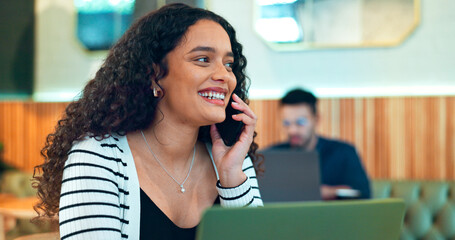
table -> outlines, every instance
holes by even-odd
[[[32,207],[38,202],[38,198],[36,196],[32,197],[18,198],[13,195],[9,194],[0,194],[0,240],[4,240],[6,234],[7,228],[5,228],[5,224],[7,223],[7,219],[31,219],[37,216],[37,214]]]
[[[59,234],[58,232],[51,232],[49,233],[42,233],[29,235],[18,237],[20,238],[16,238],[13,240],[56,240],[60,239]]]

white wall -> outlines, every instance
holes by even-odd
[[[86,51],[78,41],[76,37],[76,14],[73,0],[35,0],[36,22],[36,42],[35,81],[34,98],[39,101],[54,101],[71,100],[83,87],[88,80],[93,76],[106,54],[106,51],[98,52],[92,52]]]
[[[246,55],[249,62],[248,71],[252,81],[251,97],[279,97],[286,89],[296,86],[303,86],[315,91],[320,96],[373,96],[396,95],[455,95],[455,15],[453,11],[455,7],[455,0],[421,0],[421,23],[413,34],[400,46],[391,48],[339,49],[317,50],[283,53],[271,51],[252,31],[252,1],[236,0],[212,0],[212,10],[227,18],[236,29],[239,35],[239,39],[244,46]]]
[[[421,0],[422,11],[420,24],[412,35],[401,46],[388,48],[339,49],[316,50],[280,53],[270,50],[253,31],[252,15],[253,9],[252,0],[210,0],[208,5],[211,10],[225,17],[237,30],[239,40],[244,46],[244,50],[248,60],[248,73],[252,81],[250,94],[252,98],[279,98],[283,92],[292,87],[301,86],[308,88],[320,96],[376,96],[399,95],[455,95],[455,25],[455,0]],[[79,92],[96,70],[105,56],[105,53],[88,53],[78,44],[74,34],[75,15],[71,0],[36,0],[37,22],[37,53],[35,93],[36,100],[62,100],[70,98]]]

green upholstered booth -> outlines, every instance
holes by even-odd
[[[15,195],[17,197],[27,197],[36,195],[37,190],[33,188],[31,184],[31,179],[33,178],[33,174],[24,172],[17,170],[6,170],[0,177],[0,193],[6,193]]]
[[[455,240],[455,181],[414,181],[372,180],[372,188],[373,198],[400,198],[404,199],[406,206],[406,212],[400,240]]]

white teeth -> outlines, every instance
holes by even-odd
[[[205,97],[209,99],[219,99],[224,100],[225,98],[225,94],[223,93],[221,93],[209,91],[209,92],[198,93],[198,95]]]

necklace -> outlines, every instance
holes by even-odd
[[[152,150],[142,130],[141,129],[141,133],[146,144],[149,150],[152,154],[161,167],[166,173],[169,176],[179,185],[181,189],[180,190],[183,194],[185,191],[184,185],[188,178],[192,169],[195,157],[196,147],[197,146],[194,146],[193,155],[189,170],[186,177],[182,183],[179,183],[167,170],[159,160]]]

